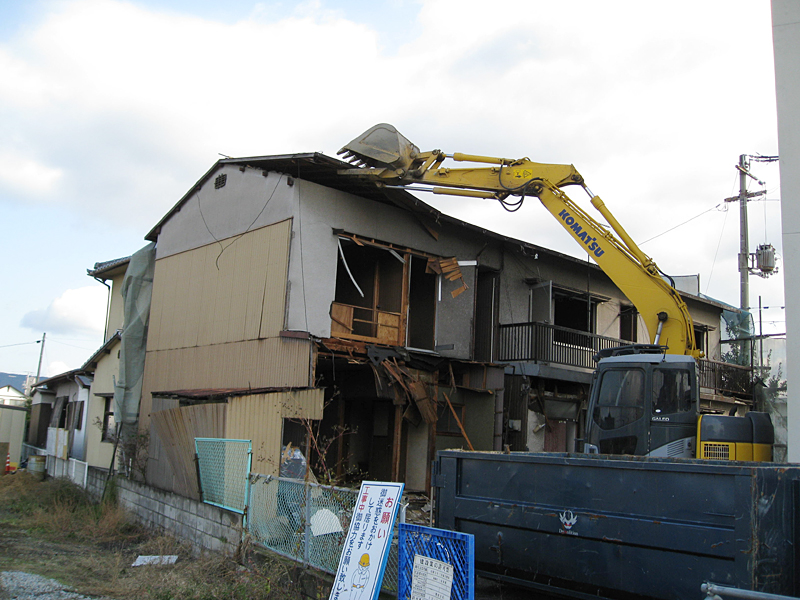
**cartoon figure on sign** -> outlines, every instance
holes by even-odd
[[[351,581],[351,589],[350,600],[360,600],[362,594],[369,580],[369,554],[364,553],[359,561],[357,570],[353,574]]]

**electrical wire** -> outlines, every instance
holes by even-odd
[[[6,348],[24,345],[31,345],[35,344],[40,343],[40,340],[39,340],[32,342],[18,343],[0,346],[0,348]]]
[[[690,222],[709,212],[717,209],[723,204],[721,203],[713,207],[708,209],[689,219],[663,232],[638,244],[641,246],[670,232],[689,223]]]
[[[706,288],[705,293],[707,294],[713,274],[713,272],[716,261],[724,232],[725,226],[727,219],[728,212],[726,209],[725,213],[719,239],[710,271]]]

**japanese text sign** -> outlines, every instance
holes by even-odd
[[[366,481],[362,483],[344,543],[329,600],[376,600],[380,592],[383,576],[390,550],[394,524],[404,485],[399,483],[372,482]]]

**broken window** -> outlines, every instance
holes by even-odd
[[[696,348],[704,353],[707,346],[707,337],[709,329],[707,326],[695,324],[694,327],[694,331]]]
[[[638,320],[638,312],[633,306],[627,305],[621,305],[619,316],[620,331],[619,336],[621,340],[633,342],[637,342],[638,336],[637,326]]]
[[[439,261],[426,256],[360,239],[354,236],[341,236],[339,240],[339,254],[334,301],[331,308],[331,336],[432,350],[435,344],[436,296],[438,271],[431,266],[432,259],[439,268]]]

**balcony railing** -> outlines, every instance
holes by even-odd
[[[752,399],[752,369],[749,367],[716,361],[702,359],[698,361],[698,375],[701,388],[709,389],[720,395]]]
[[[592,369],[597,365],[592,358],[599,350],[628,344],[631,342],[538,322],[499,325],[499,344],[494,356],[497,362],[518,361],[540,362]],[[699,359],[697,372],[701,389],[706,389],[716,394],[746,399],[752,398],[752,368],[711,360]]]
[[[499,343],[495,358],[499,361],[525,361],[553,363],[592,369],[595,365],[593,356],[600,350],[630,343],[617,339],[581,331],[539,322],[499,325]]]

